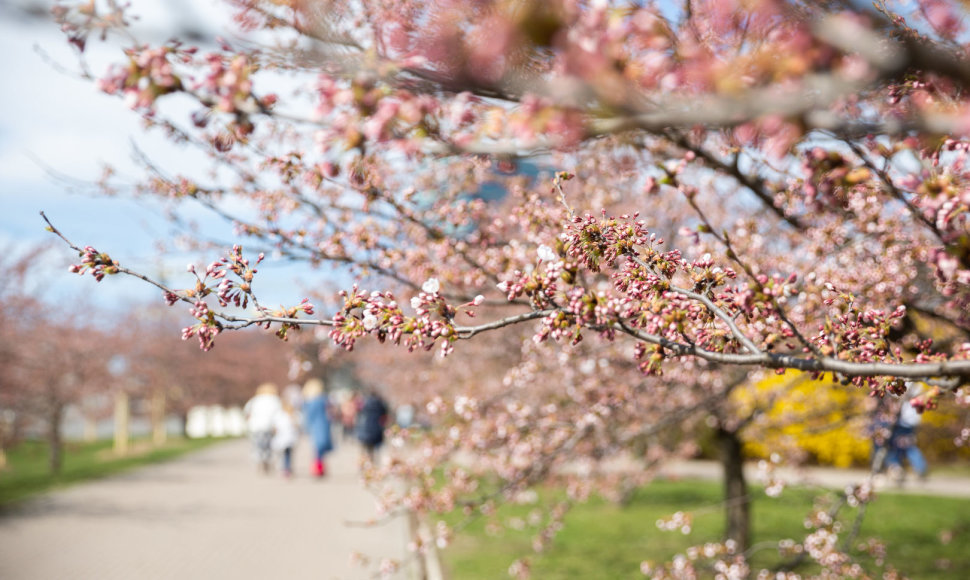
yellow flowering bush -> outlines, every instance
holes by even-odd
[[[801,453],[819,464],[841,467],[867,464],[871,453],[871,443],[868,433],[867,393],[862,390],[848,389],[827,378],[813,380],[810,374],[789,371],[782,375],[770,375],[759,381],[738,389],[732,394],[734,404],[738,405],[744,413],[756,413],[757,417],[744,432],[745,452],[748,457],[769,458],[772,453],[781,451]]]
[[[938,408],[925,412],[918,433],[918,440],[921,449],[929,461],[953,461],[970,459],[970,446],[960,432],[970,426],[970,409],[960,406],[951,400],[942,400]]]

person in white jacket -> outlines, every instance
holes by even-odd
[[[271,383],[263,383],[257,388],[255,396],[247,402],[243,409],[247,424],[247,428],[256,459],[263,472],[269,472],[271,468],[272,452],[271,444],[275,427],[276,416],[283,408],[275,385]]]

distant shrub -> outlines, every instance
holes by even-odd
[[[768,458],[774,453],[794,453],[803,460],[823,465],[842,467],[867,464],[871,453],[871,443],[868,430],[870,400],[864,391],[850,389],[826,379],[813,380],[809,374],[790,371],[782,375],[773,375],[752,385],[738,389],[733,395],[734,403],[740,405],[746,413],[759,413],[743,435],[745,442],[745,452],[749,457]]]

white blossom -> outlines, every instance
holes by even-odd
[[[437,293],[440,289],[440,284],[437,278],[432,277],[425,281],[422,286],[422,290],[427,293],[432,294]]]
[[[540,245],[537,251],[539,259],[543,261],[550,262],[557,260],[558,256],[549,246],[544,245]]]

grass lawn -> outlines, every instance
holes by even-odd
[[[0,507],[57,487],[86,480],[107,476],[124,470],[165,460],[213,444],[221,439],[196,439],[172,438],[165,446],[153,447],[146,442],[134,441],[127,456],[119,457],[112,453],[112,441],[108,440],[88,443],[66,442],[61,473],[57,476],[51,476],[48,467],[48,445],[40,441],[25,441],[8,451],[6,467],[0,471]]]
[[[531,551],[532,538],[539,528],[529,524],[529,515],[537,506],[507,505],[498,510],[496,518],[499,523],[515,522],[524,529],[501,528],[501,532],[486,533],[486,522],[478,519],[455,538],[454,544],[441,553],[449,578],[474,579],[507,578],[508,565],[518,557],[529,557],[534,578],[553,579],[595,578],[643,578],[639,571],[641,561],[663,562],[690,546],[721,539],[724,517],[719,506],[721,487],[718,482],[686,481],[659,481],[639,490],[627,506],[619,506],[597,498],[571,508],[563,527],[550,549],[538,555]],[[858,540],[875,536],[887,543],[887,562],[911,578],[970,579],[970,500],[908,495],[882,494],[869,505]],[[800,540],[805,534],[803,522],[819,492],[802,489],[787,489],[779,499],[768,498],[760,488],[754,488],[752,544],[785,538]],[[693,513],[693,530],[689,535],[659,530],[655,522],[679,510]],[[784,561],[773,546],[753,552],[751,568],[770,567]],[[848,520],[847,530],[857,511],[843,510],[842,522]],[[454,525],[463,519],[456,515],[445,520]],[[947,543],[940,537],[944,530],[953,534]],[[796,571],[805,574],[814,570],[807,566]],[[867,556],[859,555],[860,562],[872,562]],[[548,499],[558,495],[550,491]]]

